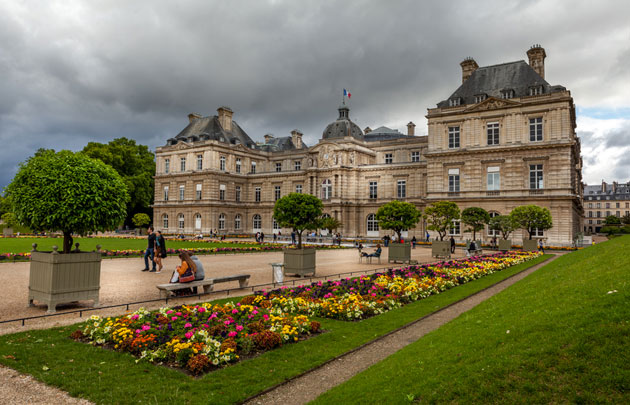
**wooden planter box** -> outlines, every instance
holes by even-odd
[[[432,256],[437,257],[446,257],[450,258],[451,255],[450,250],[450,241],[433,241],[432,244]]]
[[[315,275],[316,253],[316,249],[312,248],[307,249],[284,249],[284,274],[294,274],[300,276]]]
[[[101,257],[100,252],[92,252],[64,254],[45,252],[31,252],[31,258],[29,284],[29,306],[33,306],[33,299],[48,305],[48,313],[55,313],[57,304],[86,300],[94,300],[94,306],[98,306],[99,300]]]
[[[508,240],[500,239],[498,245],[498,249],[501,251],[508,251],[512,249],[512,240]]]
[[[536,239],[526,239],[524,240],[523,241],[523,249],[521,250],[528,251],[537,251],[538,249],[538,240]]]
[[[399,261],[403,263],[405,262],[409,262],[411,258],[411,243],[391,243],[388,247],[388,263],[393,261],[394,263]]]
[[[9,237],[13,236],[13,228],[8,228],[8,227],[3,229],[3,236],[5,237]]]

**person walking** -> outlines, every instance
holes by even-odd
[[[148,236],[148,246],[145,252],[144,256],[145,268],[141,271],[149,271],[149,257],[153,263],[151,272],[156,272],[156,264],[154,261],[154,253],[155,243],[156,237],[153,231],[153,227],[151,226],[147,230]]]
[[[544,254],[545,253],[544,251],[544,247],[543,240],[542,238],[538,240],[538,250],[542,253]]]
[[[261,232],[260,237],[260,242],[263,243],[264,243],[264,236],[265,238],[264,232]]]
[[[450,240],[451,252],[452,254],[455,253],[455,248],[456,246],[455,241],[453,236],[451,236]]]
[[[426,231],[426,242],[428,243],[430,239],[430,235],[428,231]]]
[[[416,247],[417,240],[415,235],[414,235],[411,240],[412,245],[412,249],[415,249]]]
[[[162,262],[162,258],[166,257],[166,250],[164,238],[159,230],[155,234],[155,246],[154,257],[153,261],[158,267],[156,273],[161,273],[163,266]]]
[[[291,236],[291,241],[292,245],[295,245],[296,241],[296,235],[295,231],[292,231]]]

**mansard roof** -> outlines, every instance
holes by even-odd
[[[275,137],[267,140],[265,144],[258,144],[257,147],[258,149],[269,152],[280,152],[284,151],[297,150],[297,149],[293,143],[292,137],[289,136],[285,137]],[[302,149],[308,148],[307,144],[302,143]]]
[[[383,126],[381,126],[364,135],[364,139],[368,142],[377,141],[389,140],[402,138],[406,138],[409,136],[399,132],[398,130],[393,129]]]
[[[461,105],[477,103],[474,96],[483,95],[489,97],[502,98],[502,92],[508,90],[512,90],[515,98],[529,95],[529,91],[530,87],[543,86],[543,93],[551,93],[565,90],[564,86],[552,86],[547,82],[525,61],[520,61],[512,62],[478,68],[449,98],[438,103],[437,106],[440,108],[449,106],[449,100],[459,98]]]
[[[168,145],[174,145],[181,141],[187,142],[191,142],[207,140],[215,140],[234,145],[240,144],[252,149],[256,148],[256,144],[236,122],[232,120],[232,129],[230,132],[223,129],[219,122],[218,116],[211,116],[195,118],[176,136],[167,140]]]

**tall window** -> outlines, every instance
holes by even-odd
[[[275,165],[275,171],[277,172],[281,172],[282,170],[282,163],[280,162],[276,162]]]
[[[168,201],[169,193],[169,186],[164,186],[164,201]]]
[[[280,230],[280,226],[279,225],[275,219],[276,218],[272,218],[272,226],[274,231]]]
[[[163,228],[168,229],[169,223],[169,219],[168,214],[163,214],[162,218],[163,220]]]
[[[179,214],[178,217],[178,228],[182,230],[184,229],[185,223],[184,218],[184,214]]]
[[[164,160],[165,166],[165,173],[168,174],[170,170],[170,160],[171,159],[167,158]]]
[[[452,127],[448,127],[449,148],[459,148],[460,146],[460,127],[458,126],[454,126]]]
[[[322,186],[322,191],[321,195],[322,200],[326,200],[331,198],[332,196],[332,184],[330,179],[327,179],[323,181]]]
[[[297,184],[295,187],[295,192],[301,194],[302,192],[302,188],[303,188],[302,184]]]
[[[505,89],[501,91],[501,98],[506,99],[510,99],[514,97],[514,90],[510,89]]]
[[[534,86],[529,88],[529,94],[530,96],[539,95],[543,94],[544,91],[542,86]]]
[[[236,173],[241,173],[241,159],[239,158],[237,158],[235,162],[235,169]]]
[[[544,237],[544,231],[542,229],[534,228],[532,230],[532,237]]]
[[[459,169],[449,169],[449,176],[448,174],[449,182],[449,192],[459,192],[460,190],[460,182]]]
[[[411,154],[411,161],[414,162],[419,162],[420,160],[420,152],[418,151],[412,151]]]
[[[226,169],[226,158],[223,156],[221,156],[220,159],[220,169],[221,171],[225,171]]]
[[[185,172],[186,170],[186,159],[187,158],[184,157],[180,158],[180,170],[181,172]]]
[[[275,201],[279,200],[281,197],[281,186],[274,186],[274,195]]]
[[[294,164],[294,170],[298,171],[301,170],[301,161],[295,161]]]
[[[398,180],[397,183],[397,198],[402,199],[402,198],[406,198],[406,181],[404,180]]]
[[[449,99],[449,106],[459,106],[461,103],[461,99],[459,98],[451,98],[453,99]]]
[[[543,177],[543,164],[534,164],[529,166],[530,184],[530,189],[540,189],[544,188]]]
[[[491,236],[500,236],[498,231],[493,230],[488,227],[488,235]],[[490,219],[496,217],[500,215],[498,212],[489,212]]]
[[[179,201],[184,200],[185,194],[185,187],[184,185],[180,185],[179,188]]]
[[[234,226],[235,230],[240,230],[241,228],[241,215],[239,214],[238,213],[235,217],[234,222]]]
[[[219,230],[225,230],[225,218],[226,220],[225,214],[220,214],[218,218],[218,226]]]
[[[202,226],[202,218],[201,214],[197,213],[195,216],[195,228],[196,230],[200,230]]]
[[[197,200],[201,200],[202,198],[202,184],[196,184],[196,198]]]
[[[260,202],[261,200],[261,187],[255,187],[255,202]]]
[[[253,227],[254,231],[261,230],[262,228],[262,222],[261,217],[259,214],[255,214],[253,217]]]
[[[378,222],[376,219],[375,214],[369,214],[367,217],[367,231],[370,232],[378,232],[379,230]]]
[[[222,184],[220,185],[219,194],[219,200],[225,200],[226,185]]]
[[[377,197],[377,182],[375,181],[370,181],[369,184],[369,198],[372,199],[376,199]]]
[[[236,186],[235,189],[235,198],[236,202],[240,202],[241,200],[241,186]]]
[[[487,190],[490,191],[496,190],[500,190],[500,174],[499,167],[488,167],[487,170]]]
[[[460,235],[461,231],[461,225],[460,220],[453,220],[452,223],[451,227],[449,229],[449,235],[454,235],[452,236],[459,235]]]
[[[385,154],[385,162],[386,164],[390,164],[393,163],[393,155],[392,153],[389,153]]]
[[[251,163],[250,173],[254,174],[256,173],[256,169],[257,163],[253,161]]]
[[[203,168],[203,155],[199,154],[198,156],[197,154],[197,170],[202,170]]]
[[[542,117],[536,117],[538,118],[533,118],[529,120],[530,136],[530,141],[533,142],[543,141],[543,128]]]
[[[499,143],[499,123],[497,122],[487,123],[487,144],[490,145],[498,145]]]

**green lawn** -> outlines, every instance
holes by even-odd
[[[630,403],[630,271],[630,236],[625,236],[561,257],[508,289],[318,398],[317,403],[404,403],[413,401],[423,403]]]
[[[131,355],[106,350],[70,340],[68,336],[77,326],[31,331],[0,337],[0,363],[29,374],[38,379],[67,391],[74,396],[86,398],[97,403],[214,403],[235,403],[316,366],[373,339],[463,298],[547,259],[547,255],[482,278],[378,316],[358,322],[346,322],[328,319],[318,319],[327,332],[303,342],[287,345],[254,358],[210,373],[198,379],[194,379],[175,370],[142,362],[138,363]]]
[[[74,239],[74,243],[80,243],[80,249],[88,251],[96,249],[96,245],[100,244],[102,250],[142,250],[147,248],[147,238],[82,238],[78,237]],[[37,249],[42,251],[51,250],[53,245],[57,245],[61,250],[63,246],[63,238],[47,238],[22,237],[18,238],[0,238],[0,253],[24,253],[32,251],[32,243],[37,243]],[[236,247],[259,246],[257,243],[237,243],[223,242],[219,243],[198,241],[166,240],[167,248],[172,249],[201,248],[226,247]]]

